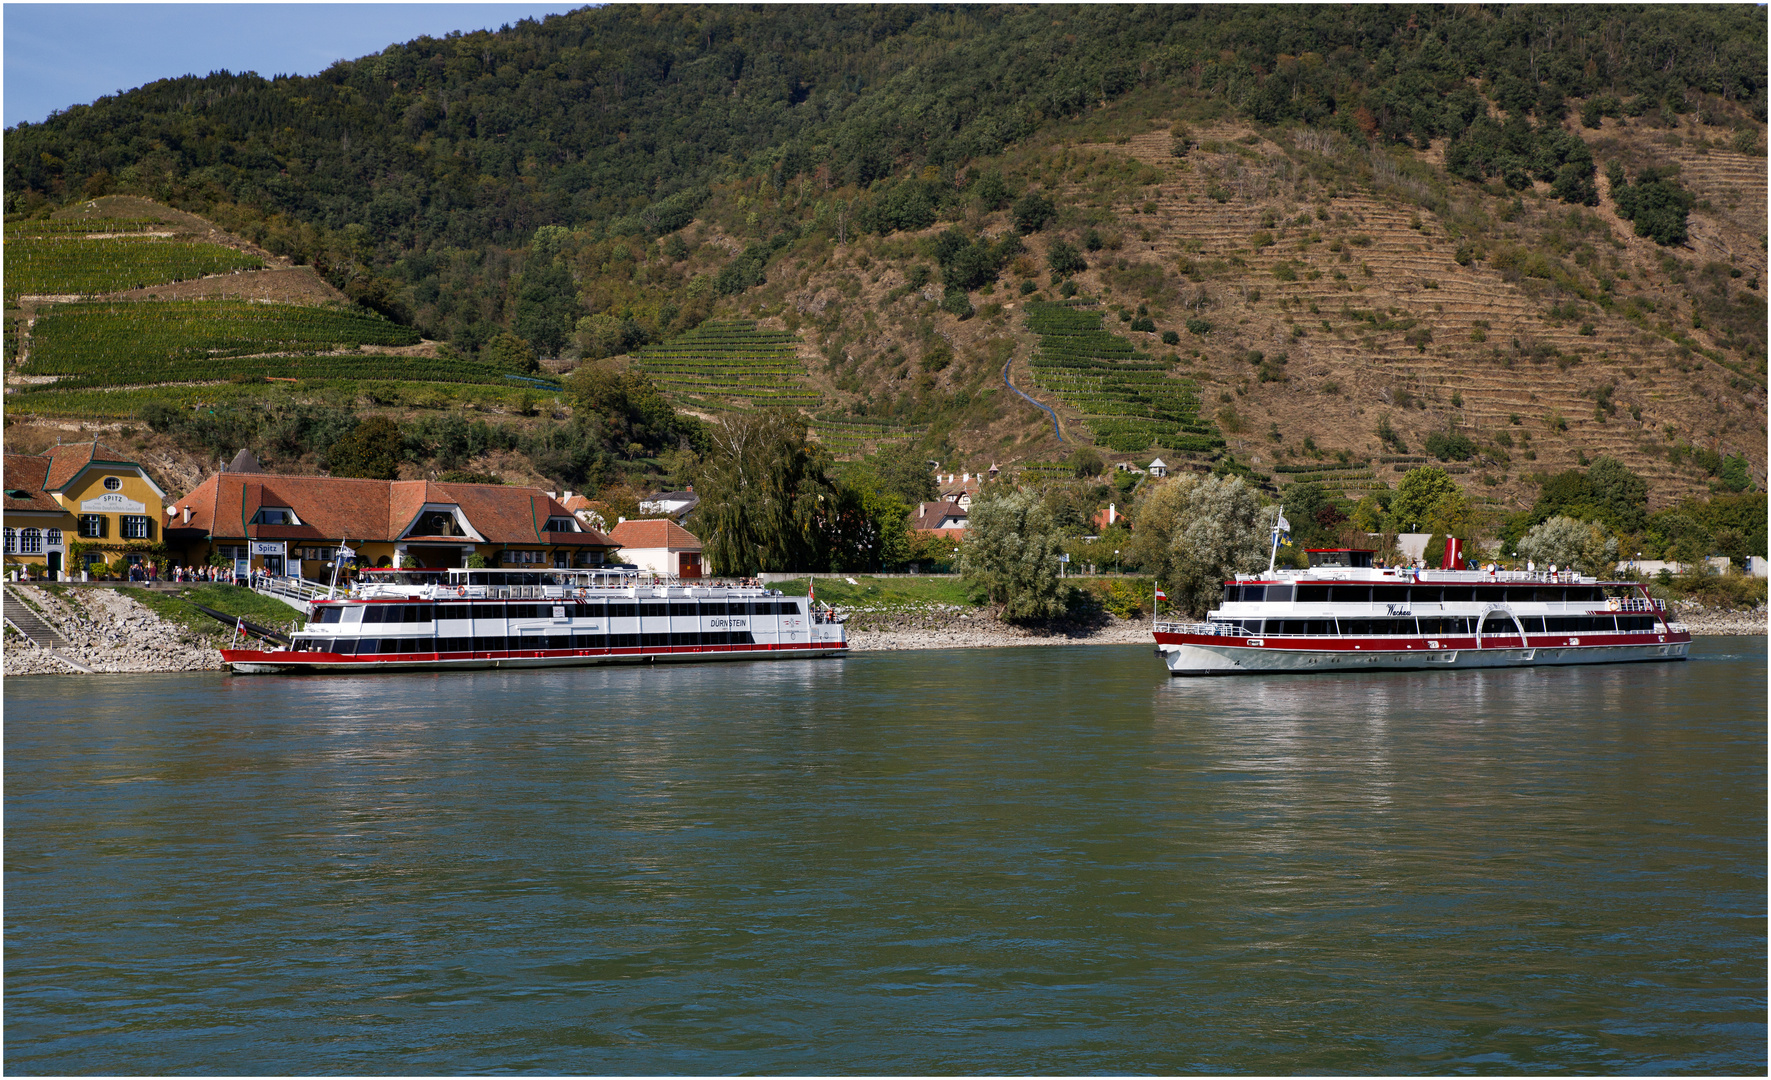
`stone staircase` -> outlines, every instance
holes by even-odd
[[[65,655],[61,650],[67,646],[67,642],[10,589],[5,589],[3,606],[5,622],[34,643],[42,647],[59,661],[80,672],[91,674],[92,670]]]

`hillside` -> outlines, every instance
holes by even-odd
[[[1743,454],[1758,487],[1766,473],[1766,186],[1763,21],[1729,7],[1680,21],[1652,8],[1459,10],[1385,9],[1005,9],[848,10],[810,30],[797,9],[612,9],[391,49],[309,80],[226,76],[162,82],[13,131],[8,138],[8,418],[139,426],[146,407],[377,410],[406,419],[414,468],[480,468],[555,484],[676,482],[659,433],[619,439],[554,377],[600,359],[645,373],[678,409],[703,417],[773,402],[799,409],[837,455],[912,440],[957,471],[999,464],[1039,476],[1083,445],[1139,466],[1153,457],[1254,473],[1274,484],[1319,476],[1352,498],[1431,458],[1497,506],[1529,505],[1542,478],[1609,454],[1648,480],[1656,507],[1707,491],[1722,458]],[[281,323],[250,341],[157,346],[139,306],[245,302],[330,311],[320,341]],[[204,245],[161,282],[112,281],[93,268],[145,243]],[[1661,244],[1618,213],[1651,191],[1689,202],[1683,237]],[[70,236],[97,221],[96,247],[26,276],[18,252]],[[177,362],[80,346],[68,318],[79,313]],[[1057,302],[1088,341],[1037,332],[1031,315]],[[470,446],[435,434],[457,421],[504,426]],[[319,467],[310,438],[286,440],[285,467]],[[566,451],[547,425],[602,425]],[[140,156],[143,134],[163,137],[166,154]]]

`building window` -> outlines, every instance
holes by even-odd
[[[15,554],[17,551],[17,531],[9,527],[4,529],[4,546],[5,554]]]
[[[52,548],[60,548],[64,546],[62,530],[52,528],[47,530],[45,534],[45,542],[47,547]]]
[[[577,531],[575,520],[569,517],[553,517],[548,519],[545,531],[554,532],[573,532]]]
[[[123,538],[134,539],[152,539],[152,519],[146,516],[132,515],[125,515],[120,518],[120,534]]]
[[[42,554],[42,535],[41,530],[34,528],[26,528],[21,531],[19,541],[19,554]]]
[[[519,565],[544,565],[546,561],[546,553],[541,551],[533,551],[511,550],[506,549],[502,554],[502,562],[506,564]]]
[[[95,514],[79,515],[78,524],[79,535],[83,538],[92,539],[101,539],[107,537],[107,518],[103,515]]]
[[[120,478],[112,476],[104,478],[103,485],[107,491],[119,491],[123,483]]]
[[[279,507],[261,507],[252,519],[252,524],[269,525],[284,525],[301,524],[290,509]]]
[[[217,545],[214,550],[221,557],[231,562],[247,558],[246,546],[241,545]]]
[[[304,561],[331,561],[335,554],[335,549],[328,547],[301,547],[296,549],[297,557]]]
[[[449,511],[430,511],[421,515],[410,535],[431,536],[445,536],[460,535],[454,514]]]

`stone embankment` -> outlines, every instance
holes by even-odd
[[[949,605],[908,612],[855,611],[848,613],[847,636],[852,651],[866,651],[1003,647],[1028,645],[1145,644],[1152,640],[1149,620],[1141,618],[1122,620],[1107,614],[1091,621],[1056,621],[1032,627],[1007,623],[985,610]]]
[[[53,594],[40,587],[8,584],[5,589],[23,602],[67,643],[58,651],[95,673],[166,672],[220,669],[223,665],[216,645],[184,627],[165,620],[131,598],[110,588],[69,588]],[[9,630],[5,638],[4,675],[69,674],[75,671],[52,655],[49,650]]]
[[[1739,611],[1707,608],[1697,600],[1676,601],[1676,613],[1670,617],[1684,623],[1695,636],[1750,635],[1767,633],[1767,609],[1762,605],[1753,611]]]

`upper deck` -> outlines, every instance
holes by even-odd
[[[643,571],[620,569],[539,569],[523,571],[455,568],[444,570],[367,570],[355,585],[339,593],[335,600],[396,600],[623,598],[756,598],[782,595],[778,590],[768,590],[759,585],[707,582],[689,586]]]

